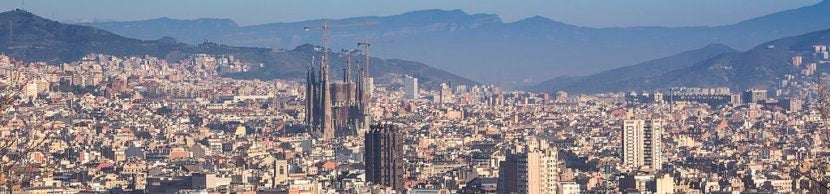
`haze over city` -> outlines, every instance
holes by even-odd
[[[472,13],[498,14],[507,21],[514,21],[538,15],[575,25],[593,27],[662,26],[681,26],[724,25],[767,14],[817,3],[820,0],[732,0],[728,1],[712,0],[678,0],[674,1],[648,0],[619,1],[611,0],[589,0],[585,1],[567,0],[491,1],[484,2],[474,1],[455,1],[433,0],[414,1],[398,0],[385,1],[365,0],[342,1],[306,0],[273,1],[263,0],[253,0],[244,2],[213,0],[187,0],[175,1],[153,0],[148,1],[98,0],[62,1],[40,0],[30,0],[18,2],[9,1],[0,5],[0,9],[7,10],[24,6],[31,12],[60,21],[120,21],[139,20],[166,17],[181,19],[214,18],[229,18],[243,25],[253,25],[277,22],[291,22],[326,18],[334,19],[363,16],[388,16],[416,10],[433,9],[459,9]]]
[[[93,0],[65,1],[30,0],[0,2],[0,127],[0,193],[246,193],[281,194],[352,193],[468,194],[697,193],[827,193],[830,188],[830,22],[830,0],[681,0],[419,1],[385,0],[319,1],[209,0],[149,1]]]

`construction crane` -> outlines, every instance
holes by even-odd
[[[362,72],[364,77],[368,77],[369,75],[368,71],[370,62],[369,50],[370,44],[368,41],[364,41],[364,42],[357,43],[357,47],[364,46],[365,65]]]
[[[323,31],[323,56],[321,60],[321,64],[325,66],[328,66],[328,42],[329,30],[330,28],[327,21],[324,21],[322,26],[320,27]],[[309,31],[315,28],[311,26],[305,26],[304,29],[305,31]]]
[[[324,20],[322,26],[318,27],[308,26],[304,26],[304,31],[308,31],[319,28],[323,31],[323,53],[324,51],[323,57],[321,61],[322,64],[328,65],[328,61],[329,59],[328,54],[330,29],[335,28],[341,28],[358,27],[376,25],[380,23],[376,22],[367,22],[353,23],[338,25],[330,26],[327,20]],[[366,49],[365,53],[367,56],[367,60],[366,64],[368,69],[368,42],[364,43],[358,43],[358,47],[362,44],[366,44]]]

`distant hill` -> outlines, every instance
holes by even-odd
[[[565,91],[579,93],[588,93],[611,92],[663,89],[674,87],[728,87],[738,91],[753,88],[773,88],[784,75],[800,75],[800,71],[806,64],[821,60],[813,53],[815,45],[830,45],[830,30],[824,30],[780,39],[764,43],[744,52],[735,52],[723,46],[716,45],[682,53],[674,56],[655,60],[641,64],[615,69],[584,77],[557,78],[538,85],[533,89],[549,91]],[[797,56],[804,56],[805,60],[801,67],[795,67],[792,62],[792,57]],[[818,67],[819,71],[826,70],[826,67]],[[825,63],[818,66],[826,66]]]
[[[726,54],[701,62],[689,67],[665,73],[644,81],[654,88],[665,88],[671,86],[689,86],[702,87],[725,86],[735,89],[742,90],[752,88],[769,88],[776,85],[778,81],[785,75],[799,75],[800,69],[793,66],[791,57],[798,55],[805,57],[805,65],[814,60],[812,51],[814,51],[813,44],[830,45],[830,30],[822,30],[801,35],[784,38],[764,43],[744,52]],[[819,64],[819,66],[824,66],[827,64]],[[819,67],[819,71],[825,68]]]
[[[627,27],[597,28],[576,26],[537,16],[513,22],[503,22],[499,16],[490,14],[469,14],[459,10],[424,10],[383,17],[372,16],[330,20],[333,48],[353,48],[355,42],[367,40],[374,42],[374,52],[379,56],[415,60],[477,80],[504,85],[518,85],[535,84],[548,79],[564,75],[584,75],[667,56],[719,42],[739,50],[745,50],[765,41],[830,28],[830,0],[818,4],[780,12],[729,25],[685,27]],[[300,44],[320,42],[320,32],[303,32],[303,26],[320,26],[323,21],[317,20],[244,26],[237,25],[231,21],[222,19],[177,20],[162,18],[150,20],[124,22],[86,23],[127,36],[149,40],[170,36],[187,43],[198,43],[206,39],[228,45],[279,48],[292,48]]]
[[[126,38],[108,31],[86,26],[65,24],[43,18],[23,10],[14,10],[0,13],[0,51],[18,59],[26,61],[42,61],[54,64],[76,61],[90,53],[98,53],[119,56],[142,56],[147,55],[163,58],[199,53],[229,55],[234,55],[247,62],[257,64],[262,63],[264,67],[256,69],[250,73],[226,75],[244,79],[256,78],[261,79],[304,79],[306,67],[312,55],[311,51],[303,52],[300,48],[289,51],[274,50],[269,48],[237,47],[208,42],[197,45],[179,43],[172,37],[163,37],[158,40],[141,40],[130,38]],[[408,74],[422,79],[426,86],[438,85],[442,82],[464,84],[475,84],[475,82],[417,62],[401,60],[388,60],[376,58],[372,58],[371,73],[378,78],[388,74]],[[338,62],[336,55],[332,61],[332,68],[336,70]]]
[[[307,44],[301,45],[291,50],[276,52],[270,52],[266,54],[255,54],[251,56],[244,53],[237,55],[255,62],[261,62],[270,63],[270,65],[263,68],[247,72],[228,75],[235,78],[250,79],[271,79],[275,77],[282,78],[286,77],[295,78],[306,76],[306,68],[309,63],[312,56],[322,56],[321,48]],[[409,75],[419,78],[420,83],[428,88],[436,87],[443,83],[474,85],[478,83],[462,77],[449,73],[445,71],[436,69],[422,63],[411,61],[395,59],[382,59],[372,57],[370,63],[370,72],[376,79],[385,77],[394,78],[398,78],[404,75]],[[335,80],[342,79],[343,70],[346,65],[346,58],[344,53],[336,52],[329,53],[330,61],[330,71],[331,79]],[[362,57],[353,57],[361,64],[353,64],[356,69],[358,65],[362,66],[364,64]],[[383,82],[383,80],[378,80],[378,82]]]
[[[640,90],[644,89],[643,81],[653,76],[680,69],[686,68],[705,60],[727,53],[732,53],[737,51],[725,45],[719,44],[713,44],[699,49],[684,52],[671,56],[653,60],[634,65],[617,68],[586,76],[565,76],[552,79],[533,86],[531,90],[560,91],[564,91],[574,93],[596,93],[614,91],[623,91]]]
[[[192,49],[185,44],[164,44],[154,41],[145,41],[127,38],[102,30],[86,26],[68,25],[42,18],[28,12],[20,10],[15,10],[8,12],[0,13],[0,49],[5,53],[19,59],[30,61],[43,61],[53,63],[61,63],[76,60],[89,53],[99,51],[117,55],[145,55],[162,56],[173,50]]]

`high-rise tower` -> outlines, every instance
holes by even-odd
[[[388,187],[400,192],[403,192],[403,180],[404,176],[403,165],[403,136],[398,127],[390,124],[383,124],[379,125],[373,125],[369,131],[365,134],[364,145],[364,157],[366,181]]]
[[[632,170],[637,170],[643,167],[652,170],[660,169],[662,164],[662,159],[660,156],[661,151],[662,125],[662,120],[625,120],[623,126],[623,166]]]
[[[408,76],[404,78],[404,89],[405,97],[408,99],[418,99],[419,97],[418,79],[414,77]]]
[[[535,139],[530,139],[528,145],[518,148],[507,154],[505,161],[501,161],[499,167],[499,174],[497,186],[498,193],[556,193],[559,186],[559,181],[558,154],[556,149],[549,146],[547,142],[543,140],[536,141]]]

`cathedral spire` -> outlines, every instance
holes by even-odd
[[[330,87],[329,78],[329,61],[327,52],[327,48],[324,48],[324,54],[321,60],[320,79],[319,85],[321,94],[318,94],[321,98],[320,102],[321,106],[320,124],[320,128],[323,140],[331,140],[334,136],[334,129],[332,117],[332,107]],[[326,24],[323,28],[328,28]]]
[[[351,74],[351,65],[352,61],[351,57],[352,55],[352,51],[350,50],[347,51],[347,61],[346,65],[344,69],[344,82],[348,82],[352,81]]]

